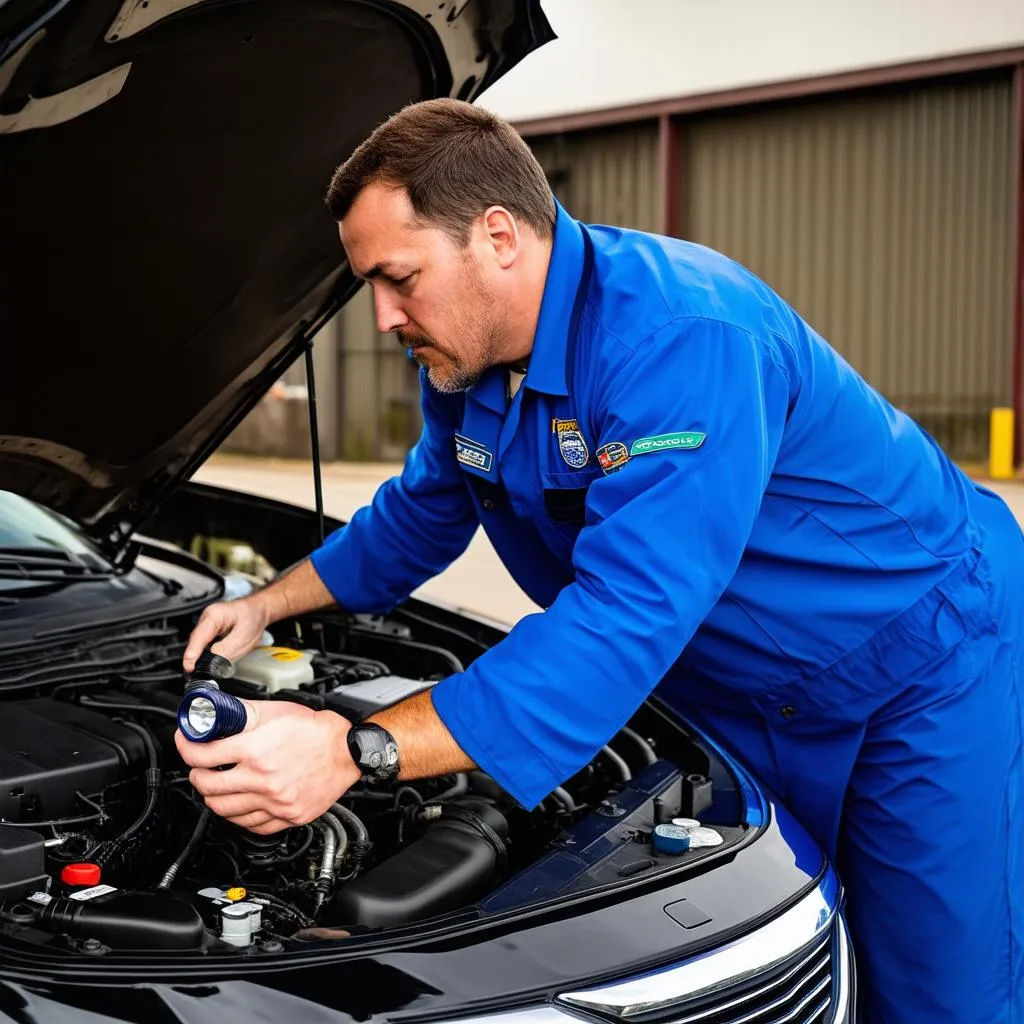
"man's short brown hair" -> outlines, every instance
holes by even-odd
[[[447,98],[410,104],[378,127],[333,174],[325,200],[335,220],[342,220],[364,188],[376,183],[405,188],[418,217],[438,225],[463,246],[468,240],[471,222],[492,205],[503,206],[542,237],[552,237],[555,218],[554,198],[542,168],[520,135],[502,118],[468,103]]]

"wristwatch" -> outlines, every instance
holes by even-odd
[[[351,727],[347,736],[348,747],[353,760],[361,772],[364,779],[373,782],[390,782],[397,778],[399,773],[398,747],[393,737],[385,728],[375,723],[364,722]]]

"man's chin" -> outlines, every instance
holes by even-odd
[[[428,381],[435,390],[444,394],[454,394],[466,391],[478,381],[479,375],[472,377],[464,373],[429,365],[417,359],[421,366],[426,368]]]

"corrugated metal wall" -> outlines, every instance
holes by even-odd
[[[992,405],[1009,403],[1011,393],[1013,218],[1012,81],[1009,75],[702,117],[683,124],[681,146],[686,236],[727,253],[758,273],[783,295],[887,397],[919,419],[958,458],[982,458],[987,450],[987,417]]]
[[[419,400],[418,369],[393,335],[382,335],[376,330],[372,289],[365,284],[345,306],[339,316],[338,382],[339,454],[342,459],[384,461],[402,459],[418,438],[422,424]]]
[[[658,130],[656,121],[558,136],[544,136],[527,140],[546,173],[558,198],[573,216],[588,223],[602,223],[648,231],[659,231],[659,173]]]

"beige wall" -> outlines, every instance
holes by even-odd
[[[539,49],[483,94],[477,102],[516,121],[867,68],[1024,45],[1024,2],[1020,0],[706,0],[542,0],[545,12],[559,38]]]

